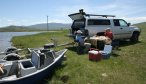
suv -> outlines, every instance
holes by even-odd
[[[131,26],[129,22],[128,24],[125,20],[121,19],[114,19],[115,16],[113,15],[102,15],[86,14],[87,13],[83,12],[83,9],[82,9],[78,11],[80,12],[78,13],[76,13],[68,15],[73,21],[71,28],[71,33],[74,37],[75,33],[75,31],[80,30],[83,32],[83,35],[88,36],[92,36],[97,34],[98,35],[104,35],[104,32],[106,28],[110,28],[113,33],[113,38],[116,39],[129,39],[133,42],[137,42],[140,34],[140,30],[139,28],[135,26]]]

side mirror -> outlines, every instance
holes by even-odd
[[[130,24],[132,23],[128,23],[128,26],[132,25]]]

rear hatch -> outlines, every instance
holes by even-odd
[[[71,27],[71,31],[70,34],[74,36],[75,31],[80,30],[84,30],[85,26],[85,14],[86,16],[85,11],[84,13],[82,9],[80,10],[78,11],[80,12],[67,15],[73,20],[73,22]]]
[[[81,13],[76,13],[68,15],[72,20],[77,20],[84,19],[84,15]]]

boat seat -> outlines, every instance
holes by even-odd
[[[56,55],[54,51],[48,51],[46,54],[47,59],[48,57],[52,57],[50,58],[55,59],[55,55]]]
[[[42,53],[40,55],[40,65],[39,69],[41,69],[47,66],[53,62],[54,60],[54,58],[50,56],[46,56],[46,54]]]
[[[39,68],[40,66],[40,57],[38,53],[33,50],[32,49],[31,56],[31,61],[36,68]]]
[[[21,71],[21,76],[24,76],[32,73],[36,71],[37,71],[37,70],[33,64],[32,64],[31,60],[28,60],[20,62],[20,68],[21,66],[20,73]]]

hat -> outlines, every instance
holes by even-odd
[[[80,30],[78,30],[77,33],[80,34],[83,32]]]
[[[110,30],[110,28],[106,28],[105,30]]]

